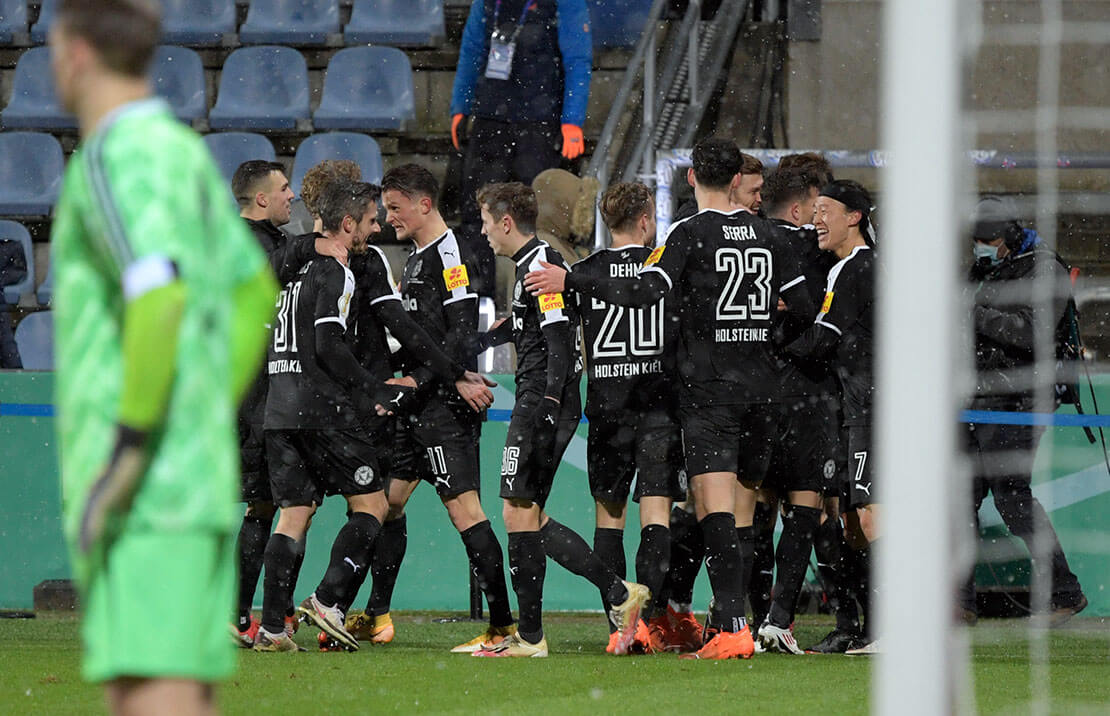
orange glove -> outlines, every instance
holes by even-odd
[[[576,125],[568,124],[562,124],[562,131],[563,141],[562,156],[568,160],[572,160],[580,156],[584,153],[584,139],[582,129]]]
[[[466,115],[460,113],[453,115],[451,125],[451,136],[453,145],[455,149],[461,151],[459,136],[459,127],[465,119]]]

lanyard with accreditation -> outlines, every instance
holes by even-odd
[[[529,12],[538,5],[535,1],[526,2],[516,27],[511,36],[503,32],[499,26],[499,17],[502,0],[497,0],[494,8],[493,25],[490,47],[485,75],[488,79],[508,80],[511,74],[513,58],[515,53],[516,42],[525,23]]]

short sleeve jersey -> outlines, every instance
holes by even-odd
[[[815,306],[821,306],[827,275],[837,260],[833,253],[819,249],[816,230],[810,225],[797,227],[784,221],[772,219],[771,224],[784,242],[795,255],[799,266],[806,278],[805,285]],[[826,364],[806,366],[804,370],[794,363],[785,362],[782,376],[782,393],[784,397],[836,395],[836,389],[830,368]],[[791,341],[810,325],[809,319],[797,319],[785,312],[778,312],[778,320],[782,321],[786,344]]]
[[[466,347],[454,345],[450,339],[455,328],[451,321],[464,317],[475,330],[477,325],[478,309],[478,296],[471,286],[466,265],[462,259],[460,245],[452,231],[448,230],[443,236],[409,256],[401,278],[400,291],[406,312],[437,344],[448,355],[471,370],[477,370],[477,357],[465,355]],[[402,348],[402,366],[406,375],[424,363],[418,357],[410,355]],[[453,402],[463,402],[453,388],[441,392]]]
[[[625,409],[638,410],[666,407],[667,396],[671,393],[666,375],[673,367],[674,332],[670,327],[676,323],[666,312],[668,300],[664,298],[647,307],[629,308],[609,303],[595,297],[578,295],[587,359],[587,390],[586,415],[593,416]],[[627,278],[636,276],[652,250],[641,246],[602,249],[573,265],[573,272],[597,278]]]
[[[672,226],[664,243],[653,250],[640,271],[645,275],[656,271],[664,276],[678,304],[680,331],[676,357],[678,374],[684,386],[681,401],[688,406],[769,402],[780,396],[780,369],[772,348],[772,329],[780,292],[805,281],[794,256],[766,221],[742,209],[729,213],[708,209]]]
[[[855,247],[848,256],[833,266],[828,275],[825,294],[816,323],[840,335],[835,357],[837,378],[841,389],[845,425],[868,425],[871,421],[872,399],[874,382],[873,369],[874,310],[874,252],[867,246]]]
[[[185,288],[186,300],[181,320],[168,413],[152,446],[151,461],[127,519],[128,530],[230,530],[238,521],[238,447],[235,426],[236,407],[231,389],[232,300],[235,287],[257,275],[266,265],[264,256],[235,207],[229,191],[199,136],[176,120],[162,100],[143,100],[118,108],[80,146],[69,161],[50,237],[55,275],[56,396],[66,535],[75,537],[85,496],[112,448],[122,385],[122,324],[125,301],[123,276],[142,281],[145,267],[172,261]]]
[[[534,237],[512,257],[516,267],[511,313],[512,329],[517,356],[516,383],[518,394],[524,390],[533,390],[542,393],[546,388],[547,348],[543,327],[553,323],[568,322],[575,337],[573,349],[576,354],[568,370],[566,384],[577,383],[581,375],[582,363],[578,332],[578,317],[574,294],[558,293],[533,296],[524,288],[524,279],[528,272],[542,268],[541,261],[569,270],[561,255],[545,242]]]
[[[394,376],[391,351],[387,329],[377,316],[377,310],[383,303],[401,300],[386,256],[378,247],[371,245],[364,254],[353,256],[350,263],[356,282],[355,304],[357,308],[353,341],[355,356],[366,370],[373,376],[384,381]]]

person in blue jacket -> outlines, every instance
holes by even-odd
[[[569,161],[580,157],[585,149],[582,128],[586,116],[592,66],[592,47],[587,0],[474,0],[464,30],[450,109],[452,141],[456,149],[465,150],[461,224],[458,235],[473,257],[474,282],[480,295],[494,295],[494,254],[480,234],[481,220],[475,197],[477,190],[488,183],[518,181],[529,185],[541,171],[559,165],[559,153]]]

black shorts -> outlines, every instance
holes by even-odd
[[[554,435],[540,433],[541,429],[535,425],[533,415],[542,397],[537,393],[530,391],[518,394],[511,417],[502,458],[500,497],[507,499],[518,499],[530,501],[543,507],[551,491],[555,474],[562,456],[574,435],[579,423],[581,414],[581,401],[576,386],[571,390],[565,391]],[[536,449],[543,441],[551,441],[553,445],[550,464],[544,464]]]
[[[469,408],[452,408],[439,401],[431,400],[418,414],[400,417],[397,421],[392,453],[393,461],[389,478],[411,482],[423,480],[433,485],[441,499],[454,497],[468,491],[478,490],[480,485],[479,446],[481,430],[481,417]]]
[[[687,482],[682,449],[681,432],[676,415],[662,409],[643,412],[627,410],[590,417],[588,436],[588,469],[591,494],[597,500],[625,504],[635,477],[636,487],[633,497],[637,502],[644,496],[660,496],[678,500],[685,500]]]
[[[367,494],[383,490],[384,483],[378,457],[384,445],[381,436],[369,433],[364,429],[343,430],[267,430],[265,434],[267,459],[270,469],[270,483],[274,501],[279,507],[308,506],[322,503],[325,496]]]
[[[774,451],[777,446],[783,413],[782,405],[769,403],[681,407],[680,414],[687,471],[691,477],[712,472],[735,472],[740,481],[750,484],[759,484],[764,480]]]
[[[870,425],[852,425],[846,427],[847,437],[847,451],[848,469],[846,475],[846,491],[847,503],[843,510],[852,509],[878,502],[873,482],[873,470],[874,456],[871,446],[872,429]]]
[[[835,401],[814,397],[801,397],[784,401],[784,414],[777,446],[772,456],[767,478],[762,487],[784,494],[793,491],[809,491],[836,494],[837,461],[839,438],[837,407]]]
[[[268,466],[265,458],[263,425],[238,420],[241,469],[241,501],[249,503],[272,502],[273,498],[271,492]]]

